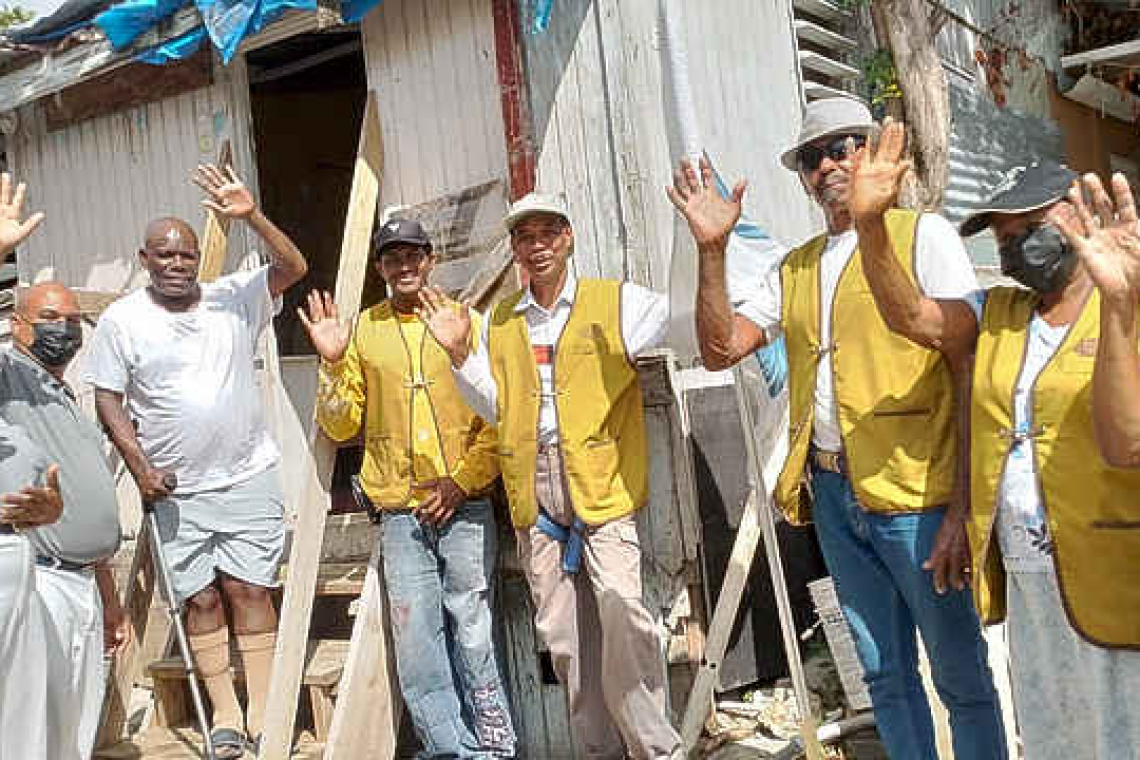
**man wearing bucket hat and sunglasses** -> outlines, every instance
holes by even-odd
[[[776,503],[793,524],[812,522],[863,665],[881,738],[892,760],[935,760],[933,722],[918,670],[916,629],[921,632],[938,692],[950,715],[955,755],[960,760],[1006,757],[1000,709],[986,660],[986,648],[966,584],[965,502],[956,499],[957,431],[954,370],[939,353],[892,333],[877,312],[858,251],[863,243],[848,207],[849,152],[864,144],[876,129],[869,110],[856,100],[835,97],[808,104],[798,139],[780,158],[784,168],[797,172],[806,191],[823,212],[828,230],[797,248],[741,302],[730,303],[725,280],[725,245],[742,209],[743,182],[725,200],[716,189],[710,166],[683,166],[668,194],[688,221],[700,254],[696,322],[704,362],[710,369],[728,368],[782,332],[788,349],[790,403],[789,455],[775,487]],[[973,270],[955,230],[940,216],[894,209],[886,217],[892,253],[906,273],[930,297],[958,298],[977,288]]]

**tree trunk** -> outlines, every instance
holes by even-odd
[[[940,207],[947,178],[950,119],[946,76],[934,43],[935,28],[931,20],[931,7],[926,0],[872,0],[871,12],[877,38],[891,54],[902,95],[902,110],[910,141],[909,147],[914,166],[914,181],[904,188],[900,201],[904,206],[935,211]]]

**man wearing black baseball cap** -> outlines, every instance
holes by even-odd
[[[1002,271],[1025,287],[997,287],[959,299],[934,300],[922,295],[887,254],[882,218],[909,166],[901,157],[905,134],[902,124],[888,124],[877,151],[857,158],[850,206],[866,245],[863,264],[877,304],[890,328],[917,343],[939,349],[952,364],[966,364],[974,357],[970,403],[968,535],[976,606],[986,624],[1007,619],[1014,696],[1026,758],[1133,757],[1140,738],[1131,698],[1140,684],[1140,539],[1134,506],[1140,487],[1140,471],[1115,468],[1096,455],[1096,426],[1092,415],[1093,375],[1102,328],[1103,298],[1113,299],[1113,267],[1126,261],[1120,246],[1137,245],[1135,210],[1123,179],[1117,179],[1117,209],[1094,177],[1085,180],[1101,221],[1087,210],[1073,171],[1046,159],[1012,170],[983,205],[960,226],[967,237],[989,227],[998,241]],[[1102,288],[1099,294],[1089,271],[1097,267]]]
[[[366,495],[380,510],[382,552],[400,688],[427,758],[513,758],[516,741],[492,636],[491,600],[497,552],[495,522],[490,502],[481,495],[499,475],[494,429],[468,409],[457,388],[448,355],[427,332],[417,313],[435,259],[428,234],[417,220],[393,218],[384,223],[372,238],[376,269],[388,286],[389,298],[361,314],[355,326],[339,321],[336,306],[328,292],[309,294],[309,313],[298,312],[322,360],[317,401],[317,422],[333,440],[346,441],[364,428],[365,455],[359,481]]]

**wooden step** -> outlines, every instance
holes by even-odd
[[[342,674],[350,643],[346,640],[312,640],[308,642],[302,679],[302,685],[308,688],[312,705],[315,731],[318,741],[324,741],[331,723],[334,697]],[[170,728],[184,725],[195,718],[186,683],[188,675],[181,657],[168,657],[151,663],[147,669],[153,681],[156,704],[155,722],[158,726]],[[240,656],[235,649],[231,654],[232,672],[235,682],[244,682],[244,673],[240,665]]]
[[[315,592],[316,596],[358,596],[362,593],[364,582],[367,572],[367,558],[354,562],[342,562],[322,563],[319,568]],[[284,585],[288,572],[288,565],[282,564],[279,573],[279,580]]]

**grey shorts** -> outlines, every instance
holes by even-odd
[[[274,587],[278,585],[278,572],[284,548],[284,506],[278,466],[273,467],[237,484],[223,488],[172,497],[156,507],[156,516],[176,595],[180,601],[192,596],[214,582],[219,572],[257,586]]]

